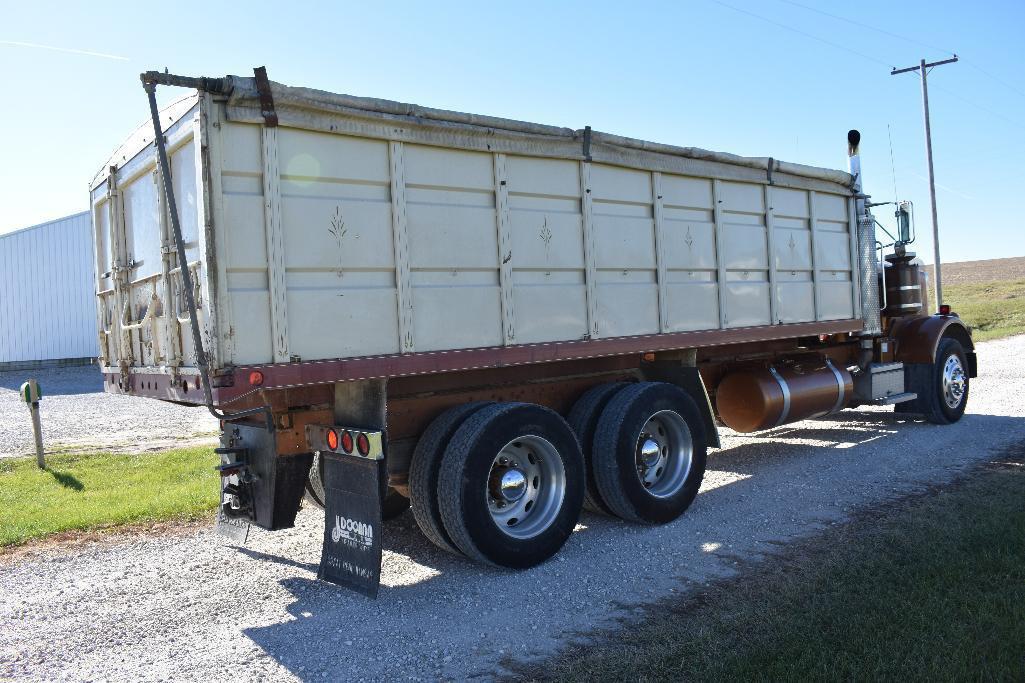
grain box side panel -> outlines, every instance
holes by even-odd
[[[764,193],[761,186],[756,184],[724,181],[719,183],[722,223],[721,233],[723,242],[720,249],[719,257],[725,270],[725,280],[722,284],[725,298],[726,327],[744,327],[770,324],[770,298],[768,251],[765,218]]]
[[[509,156],[506,161],[509,193],[513,286],[517,344],[579,339],[587,334],[587,309],[579,171],[578,162]]]
[[[287,319],[290,353],[306,360],[399,352],[395,265],[392,236],[389,155],[388,142],[281,128],[278,135]]]
[[[817,278],[819,309],[818,320],[838,320],[856,317],[854,305],[855,276],[854,271],[856,259],[852,258],[851,249],[850,217],[848,213],[849,203],[846,198],[839,195],[816,192],[814,196],[815,212],[815,265]]]
[[[719,328],[717,267],[712,180],[663,174],[662,179],[664,233],[665,237],[668,331],[674,332]]]
[[[774,258],[777,282],[776,307],[779,323],[803,322],[815,320],[814,290],[809,196],[807,191],[774,187],[770,189],[771,208],[773,212]]]
[[[224,233],[225,253],[219,257],[224,261],[226,285],[232,328],[228,333],[232,337],[235,364],[271,362],[273,356],[270,323],[269,275],[264,212],[263,181],[263,162],[261,152],[261,131],[260,126],[225,122],[221,127],[220,155],[221,199],[223,207],[223,224],[219,229]]]
[[[408,144],[404,148],[405,178],[405,199],[409,244],[409,259],[414,343],[417,351],[502,345],[503,339],[493,155]]]
[[[651,173],[597,164],[591,168],[591,189],[593,200],[597,309],[599,334],[604,337],[658,333],[659,329],[657,271],[651,177]]]

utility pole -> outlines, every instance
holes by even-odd
[[[919,65],[901,69],[892,69],[891,76],[912,71],[919,71],[921,76],[925,130],[926,150],[931,206],[934,248],[934,281],[935,303],[937,312],[942,302],[941,268],[935,184],[932,151],[927,79],[927,69],[937,66],[957,62],[958,58],[955,54],[952,58],[940,61],[928,63],[922,58]]]

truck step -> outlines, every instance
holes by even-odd
[[[894,394],[879,399],[873,402],[877,405],[891,405],[905,402],[913,400],[917,398],[917,393],[911,392],[906,392],[904,393]]]

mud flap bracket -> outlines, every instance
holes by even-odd
[[[249,522],[270,531],[291,528],[294,524],[313,457],[313,453],[277,454],[276,432],[273,428],[243,424],[227,424],[221,436],[221,446],[215,450],[220,458],[220,464],[214,468],[220,471],[221,502],[217,518],[219,531],[226,532],[228,536],[236,539],[242,534],[226,527],[247,527]]]

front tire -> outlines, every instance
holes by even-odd
[[[956,339],[944,338],[939,342],[935,363],[909,364],[905,366],[905,381],[910,390],[918,393],[918,398],[908,404],[901,412],[919,412],[929,422],[941,425],[951,424],[960,420],[965,411],[968,398],[970,380],[966,370],[968,366],[964,349]]]
[[[690,506],[697,494],[705,471],[707,443],[701,414],[693,399],[680,388],[666,383],[646,382],[633,385],[616,394],[603,411],[594,439],[593,466],[597,484],[603,500],[616,515],[628,521],[646,524],[662,524],[676,519]]]
[[[584,462],[577,439],[568,425],[557,413],[541,406],[522,403],[500,403],[485,407],[468,418],[455,434],[444,454],[439,475],[438,496],[445,528],[454,544],[468,557],[483,563],[518,569],[537,565],[554,555],[568,539],[579,519],[585,487]]]

